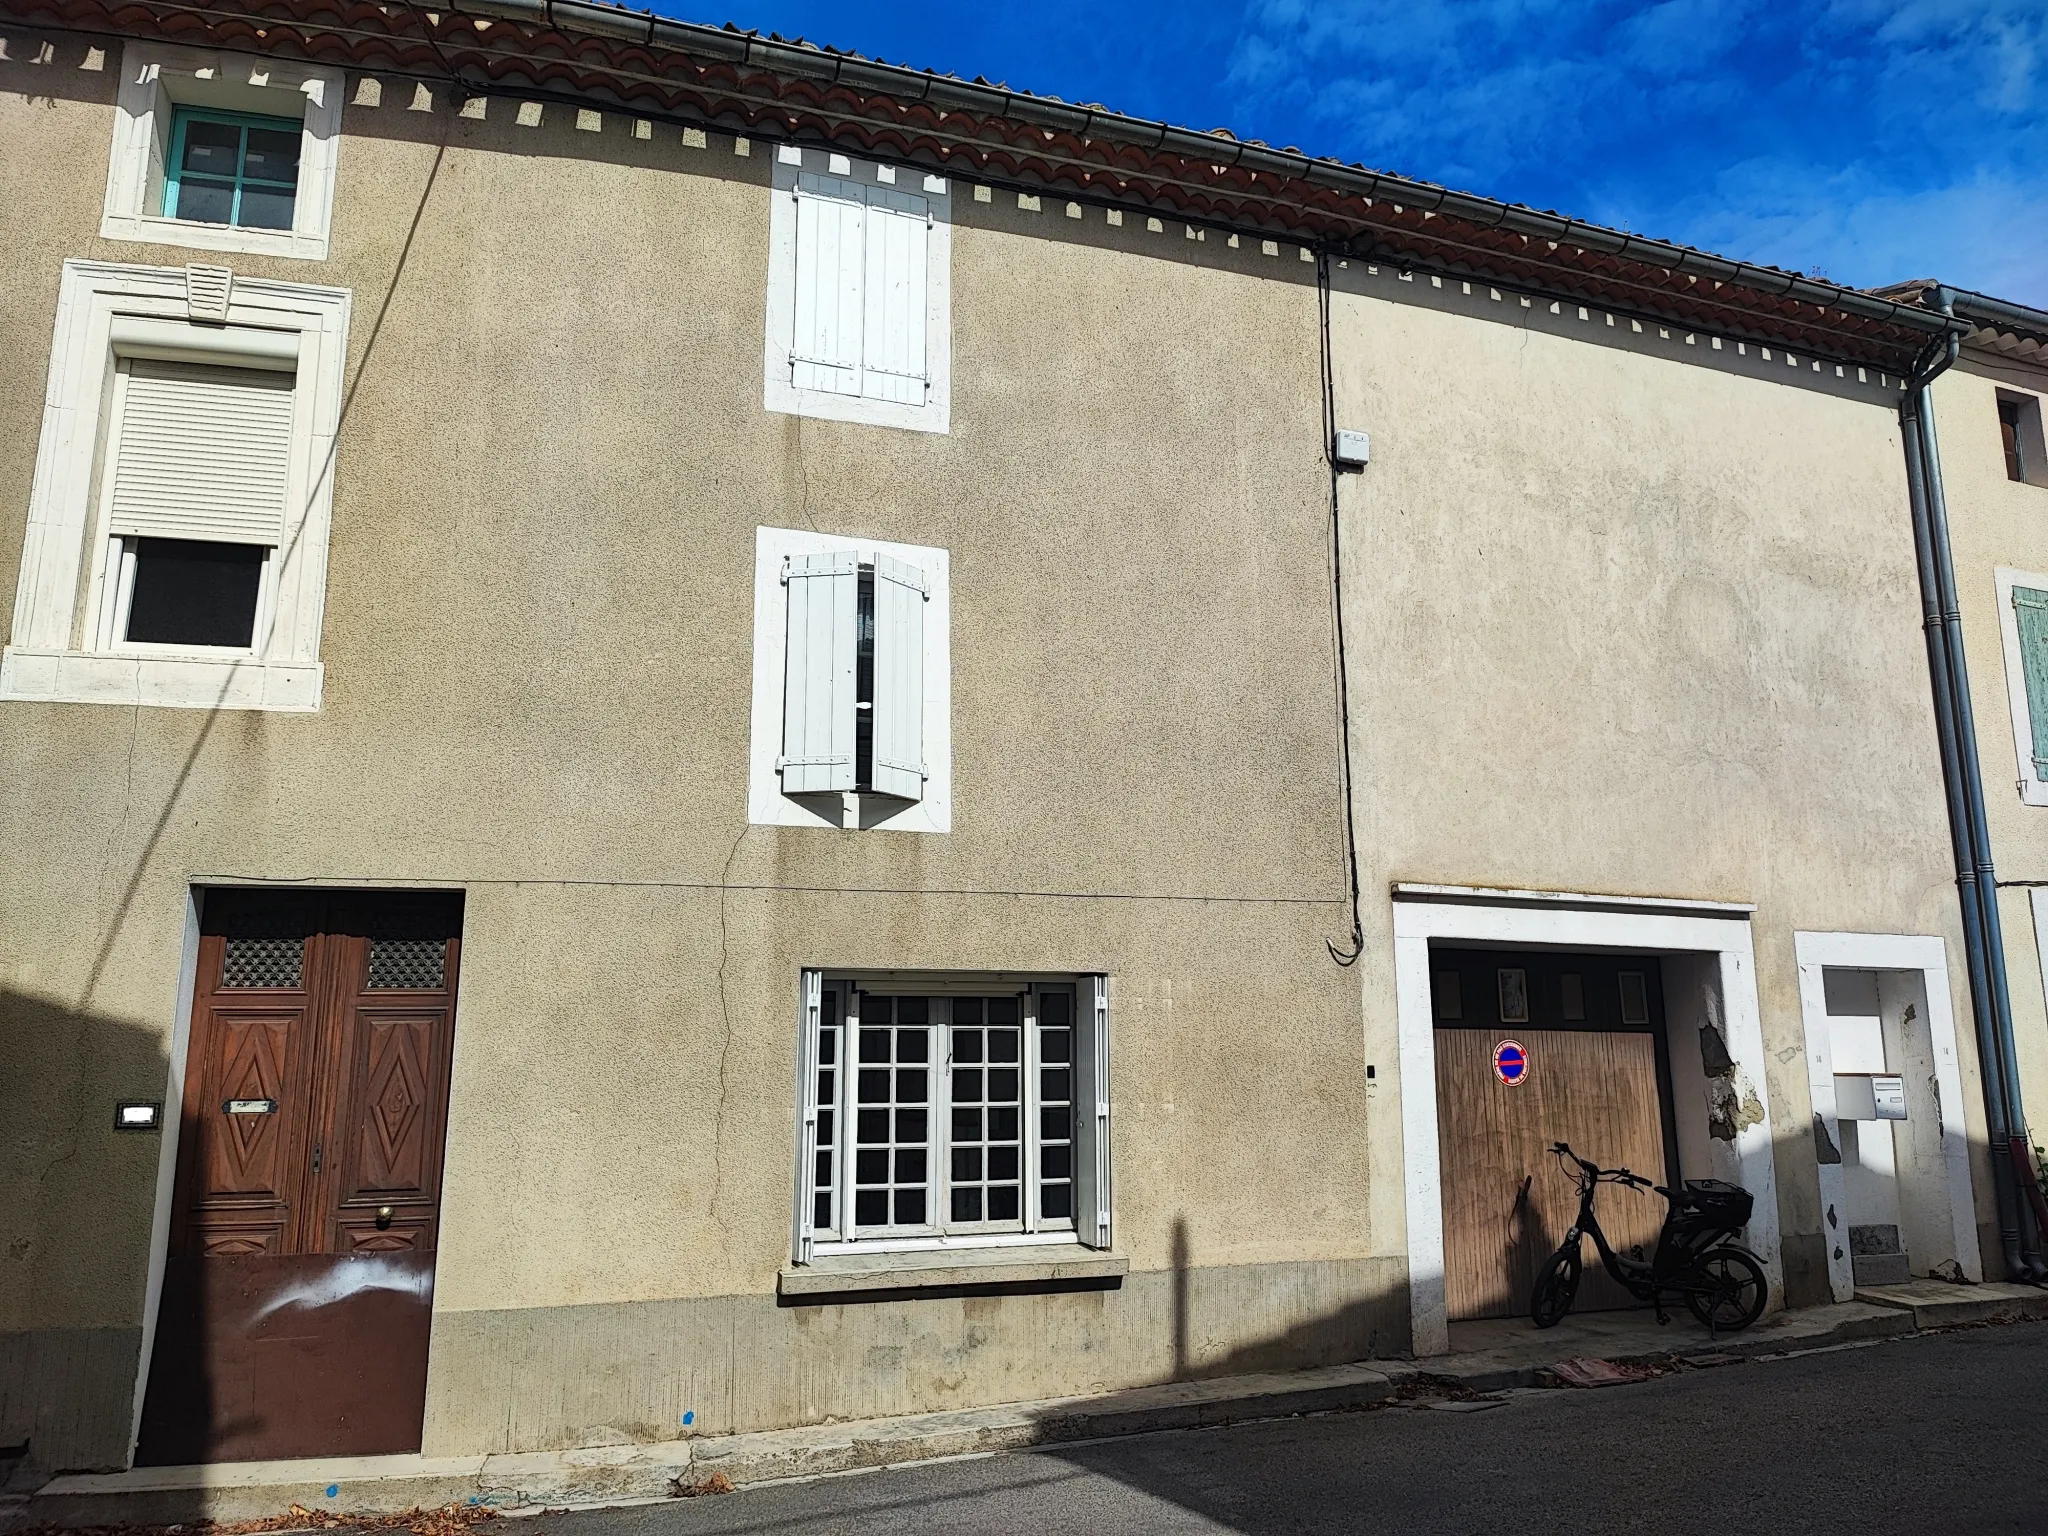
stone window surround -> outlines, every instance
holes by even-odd
[[[949,558],[947,550],[762,526],[756,529],[753,696],[748,787],[748,821],[755,825],[868,828],[906,832],[949,833],[951,829],[950,622]],[[879,795],[791,796],[783,793],[775,765],[782,746],[787,630],[787,593],[780,574],[785,556],[855,551],[863,561],[881,553],[920,569],[932,585],[925,621],[923,753],[927,773],[923,799],[911,803]]]
[[[2013,605],[2014,587],[2048,592],[2048,575],[2001,566],[1995,569],[1996,597],[2018,777],[2016,785],[2021,802],[2030,806],[2048,806],[2048,783],[2042,780],[2035,770],[2032,713],[2027,691],[2017,617]]]
[[[129,39],[123,46],[101,237],[110,240],[151,242],[201,250],[316,260],[327,259],[344,84],[343,71],[304,62]],[[180,104],[250,112],[262,112],[266,95],[301,97],[304,132],[292,230],[265,230],[211,225],[162,216],[151,204],[161,197],[172,107]],[[269,107],[269,115],[293,116],[288,103]]]
[[[772,187],[764,362],[764,408],[772,412],[942,434],[950,430],[950,264],[951,206],[950,179],[832,153],[781,145],[771,171]],[[884,177],[900,177],[900,186],[925,198],[933,219],[927,257],[926,344],[931,386],[927,403],[917,406],[797,387],[790,381],[788,352],[794,321],[797,262],[797,216],[793,194],[800,173],[807,170],[870,184],[882,184]]]
[[[115,350],[112,329],[116,314],[187,325],[192,315],[188,270],[73,260],[64,263],[44,412],[9,646],[0,655],[0,699],[312,712],[319,710],[324,674],[318,653],[324,603],[334,447],[340,414],[350,301],[348,290],[257,279],[233,281],[224,326],[201,327],[209,361],[233,366],[235,331],[245,329],[260,337],[293,334],[298,350],[294,436],[282,550],[275,574],[274,623],[254,655],[116,653],[91,649],[81,630],[81,615],[96,611],[89,588],[100,561],[88,546],[100,523],[96,476]]]

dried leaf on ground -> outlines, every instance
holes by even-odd
[[[734,1491],[734,1485],[725,1473],[715,1471],[708,1478],[688,1483],[680,1476],[671,1479],[669,1485],[670,1497],[684,1498],[728,1494]]]

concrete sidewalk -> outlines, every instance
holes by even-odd
[[[1108,1394],[652,1444],[435,1459],[401,1456],[139,1469],[118,1474],[62,1476],[0,1511],[0,1532],[36,1527],[251,1519],[283,1514],[293,1503],[328,1512],[391,1513],[409,1508],[484,1503],[510,1512],[660,1499],[719,1475],[737,1486],[1044,1445],[1291,1415],[1361,1409],[1433,1381],[1480,1392],[1541,1383],[1545,1368],[1581,1356],[1622,1362],[1692,1356],[1751,1358],[1991,1319],[2048,1316],[2048,1291],[2024,1286],[1917,1284],[1864,1291],[1850,1303],[1777,1314],[1748,1332],[1714,1340],[1682,1313],[1664,1328],[1644,1311],[1587,1314],[1545,1332],[1513,1319],[1453,1325],[1451,1354],[1415,1362],[1385,1361],[1162,1385]]]

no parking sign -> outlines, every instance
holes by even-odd
[[[1500,1081],[1509,1087],[1518,1086],[1525,1081],[1529,1071],[1529,1056],[1523,1045],[1515,1040],[1501,1040],[1494,1048],[1492,1057],[1494,1070]]]

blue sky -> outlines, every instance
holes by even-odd
[[[728,0],[722,12],[655,0],[667,14],[770,31],[1201,128],[1225,126],[1238,133],[1864,286],[1928,276],[2048,308],[2048,0],[1670,0],[1649,5],[1586,0],[1319,0],[1038,0],[1032,4],[912,4],[897,0]]]

